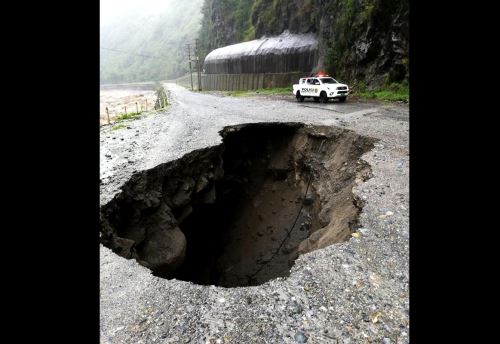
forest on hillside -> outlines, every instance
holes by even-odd
[[[189,70],[185,43],[193,43],[199,31],[201,20],[201,8],[203,0],[166,0],[157,12],[144,14],[138,13],[128,13],[105,23],[101,22],[100,31],[100,83],[114,83],[163,80],[174,78],[185,74]]]
[[[316,33],[319,41],[319,61],[316,69],[324,70],[346,81],[378,86],[395,82],[407,84],[409,76],[409,0],[195,0],[189,1],[165,0],[165,6],[153,14],[143,15],[133,14],[101,26],[101,83],[109,83],[162,80],[175,78],[189,72],[185,44],[194,42],[195,37],[199,39],[201,59],[213,49],[228,45],[272,35],[278,35],[287,30],[293,33]],[[110,51],[103,48],[121,50],[129,53]]]

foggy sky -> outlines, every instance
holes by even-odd
[[[100,0],[100,25],[106,25],[111,23],[115,20],[125,16],[132,15],[142,16],[162,11],[170,6],[171,0]]]

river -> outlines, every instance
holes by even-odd
[[[106,106],[108,110],[111,123],[117,115],[125,113],[125,106],[127,113],[134,112],[138,109],[141,112],[146,110],[146,100],[147,102],[147,110],[152,109],[156,100],[155,89],[158,83],[156,82],[144,82],[140,83],[118,84],[112,84],[100,85],[100,126],[108,123],[106,112]]]

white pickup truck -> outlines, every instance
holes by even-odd
[[[306,97],[310,97],[314,99],[315,102],[327,103],[329,99],[339,99],[340,102],[345,102],[349,92],[349,89],[347,85],[339,83],[331,77],[327,76],[319,76],[317,77],[299,78],[299,84],[293,84],[293,93],[299,102],[303,102]]]

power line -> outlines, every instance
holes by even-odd
[[[145,57],[150,58],[163,59],[167,57],[165,57],[151,56],[142,54],[138,54],[129,52],[116,49],[107,48],[103,47],[100,48],[102,49],[117,52],[128,54],[132,55]]]
[[[191,81],[191,90],[193,90],[193,80],[192,76],[191,55],[191,44],[187,43],[189,44],[186,44],[188,54],[189,68],[190,75]]]
[[[201,70],[200,66],[199,49],[199,40],[198,37],[195,41],[195,50],[197,67],[198,83],[198,91],[200,91],[202,90],[201,79]]]

